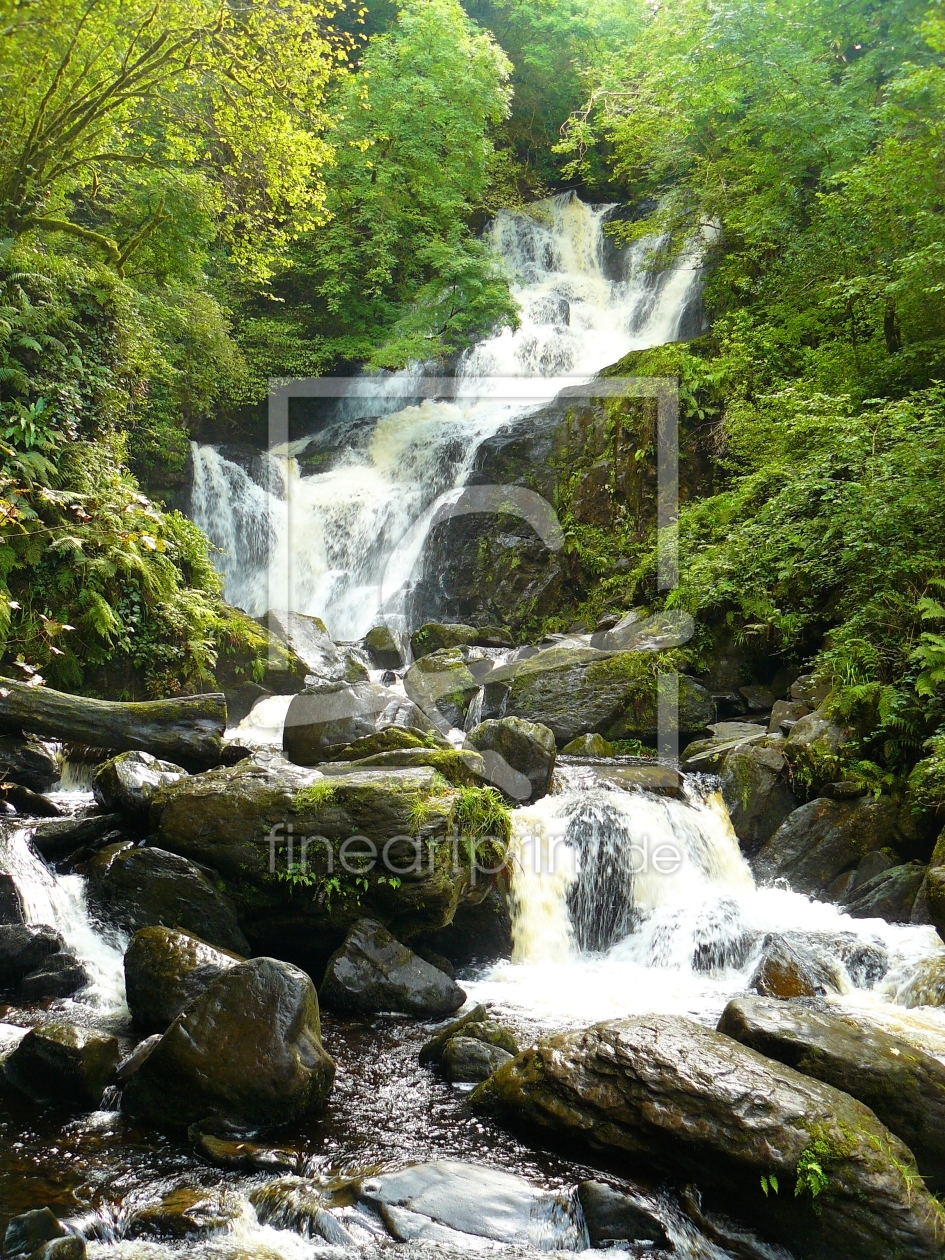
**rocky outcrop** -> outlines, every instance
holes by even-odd
[[[296,765],[313,766],[330,758],[331,754],[360,738],[374,733],[380,716],[396,697],[387,688],[368,682],[329,681],[315,683],[293,697],[285,719],[283,742],[285,756]]]
[[[92,784],[96,802],[107,812],[120,814],[133,823],[146,827],[152,801],[158,789],[185,776],[187,771],[171,762],[161,761],[146,752],[130,751],[104,762],[94,772]]]
[[[655,737],[657,730],[658,691],[656,657],[644,652],[601,652],[589,647],[555,646],[491,671],[484,679],[483,717],[513,716],[550,727],[560,747],[584,733],[595,731],[610,739]],[[680,730],[691,732],[701,730],[712,720],[713,706],[708,692],[687,675],[678,675]]]
[[[235,1126],[267,1127],[289,1122],[323,1105],[332,1087],[335,1068],[321,1044],[318,1002],[313,983],[305,973],[287,963],[268,958],[255,958],[224,972],[180,1014],[125,1086],[121,1109],[134,1118],[175,1130],[207,1119]]]
[[[75,1109],[94,1109],[99,1106],[105,1089],[113,1080],[120,1056],[119,1044],[115,1037],[67,1023],[47,1023],[31,1029],[3,1063],[3,1074],[7,1082],[37,1102]]]
[[[367,1178],[354,1186],[358,1201],[378,1216],[390,1234],[401,1243],[416,1241],[455,1247],[462,1252],[472,1238],[495,1243],[552,1250],[582,1251],[587,1245],[587,1236],[580,1207],[568,1193],[535,1190],[524,1178],[489,1167],[450,1161],[437,1161]]]
[[[250,953],[249,945],[239,926],[234,903],[211,879],[206,872],[185,857],[158,847],[135,847],[127,843],[108,846],[88,866],[89,901],[102,916],[132,931],[151,926],[179,928],[193,933],[214,945],[243,954]]]
[[[100,700],[59,692],[47,687],[34,687],[9,679],[0,679],[0,728],[16,732],[24,730],[63,741],[116,750],[142,750],[195,771],[219,764],[223,755],[223,736],[228,718],[224,696],[218,693],[147,702],[125,703]]]
[[[895,805],[886,798],[865,797],[854,800],[815,799],[792,812],[755,857],[752,863],[757,881],[764,884],[784,878],[794,890],[824,900],[828,886],[844,871],[854,869],[865,855],[886,846],[895,839],[897,812]]]
[[[865,1106],[839,1090],[782,1065],[722,1035],[679,1017],[654,1016],[612,1021],[587,1030],[549,1037],[496,1072],[472,1095],[475,1106],[498,1109],[512,1118],[602,1149],[610,1160],[634,1159],[671,1177],[692,1180],[721,1203],[736,1204],[738,1217],[751,1219],[766,1236],[789,1247],[800,1260],[887,1260],[893,1254],[905,1260],[935,1260],[945,1244],[945,1215],[923,1186],[910,1151]]]
[[[525,803],[539,799],[551,791],[556,755],[555,735],[548,727],[512,717],[482,722],[467,733],[466,744],[484,756],[486,777],[514,801]]]
[[[392,1012],[431,1018],[441,1017],[458,1009],[465,1001],[466,994],[448,975],[425,961],[397,940],[379,923],[364,919],[352,924],[342,946],[329,960],[320,990],[321,1000],[326,1007],[344,1014],[363,1015]]]
[[[353,921],[366,916],[383,922],[401,939],[445,926],[468,895],[482,895],[486,885],[472,885],[462,846],[458,852],[441,838],[449,834],[451,811],[459,793],[445,787],[433,769],[364,769],[326,777],[317,771],[277,762],[266,764],[250,760],[172,784],[159,793],[151,810],[157,844],[218,872],[239,910],[240,920],[256,951],[288,956],[317,976]],[[304,875],[309,882],[294,882],[295,875]],[[210,940],[198,928],[181,924]]]
[[[191,933],[162,926],[151,926],[136,932],[124,956],[124,969],[128,1004],[136,1028],[148,1033],[165,1031],[192,998],[196,997],[225,972],[246,959],[238,954],[216,948]]]
[[[891,1132],[903,1140],[915,1156],[920,1173],[933,1191],[940,1194],[945,1184],[945,1065],[906,1042],[862,1021],[856,1023],[840,1014],[796,1003],[759,998],[741,998],[728,1003],[717,1030],[775,1060],[846,1092],[868,1106]]]

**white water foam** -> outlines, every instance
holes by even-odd
[[[652,267],[653,241],[620,256],[609,250],[602,229],[612,206],[588,206],[572,194],[562,194],[522,211],[501,211],[491,228],[491,239],[515,279],[513,291],[522,315],[518,330],[505,330],[475,346],[460,363],[456,401],[428,400],[404,407],[419,366],[368,387],[369,396],[360,407],[350,398],[334,439],[330,470],[304,475],[298,464],[299,444],[261,456],[252,475],[212,446],[193,446],[192,516],[221,550],[219,560],[227,599],[257,616],[269,610],[271,589],[277,605],[323,618],[335,639],[357,639],[382,618],[399,625],[402,593],[421,554],[429,522],[438,506],[466,480],[481,442],[509,422],[550,400],[565,386],[583,383],[630,351],[679,338],[697,305],[701,284],[700,251],[694,249],[666,267]],[[310,449],[320,451],[318,434]]]

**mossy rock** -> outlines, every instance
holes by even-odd
[[[404,686],[409,699],[442,728],[462,728],[469,705],[479,690],[479,684],[470,670],[461,648],[451,647],[432,652],[414,661],[404,678]]]
[[[440,650],[454,647],[471,646],[505,648],[512,648],[514,644],[511,633],[507,629],[495,626],[479,627],[457,623],[426,623],[411,636],[411,649],[415,660]]]
[[[589,733],[580,736],[570,742],[561,750],[562,754],[574,756],[608,758],[615,756],[614,745],[597,733]]]

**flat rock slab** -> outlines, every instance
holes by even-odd
[[[584,1031],[551,1036],[501,1068],[472,1095],[473,1104],[602,1149],[611,1161],[632,1160],[673,1177],[695,1182],[803,1260],[939,1260],[945,1241],[945,1214],[923,1185],[910,1150],[862,1104],[841,1091],[772,1060],[722,1034],[675,1016],[651,1016],[602,1023]],[[770,1194],[772,1174],[781,1189]],[[815,1177],[811,1165],[822,1169],[822,1181]],[[763,1194],[762,1177],[769,1181],[769,1195]]]
[[[589,1246],[581,1208],[572,1196],[536,1190],[522,1177],[487,1167],[455,1161],[436,1161],[364,1180],[357,1185],[358,1201],[378,1213],[391,1234],[400,1241],[461,1242],[461,1235],[507,1244],[539,1247],[543,1250],[581,1250]]]
[[[807,1004],[760,998],[739,998],[728,1004],[717,1029],[767,1056],[848,1093],[870,1107],[891,1132],[903,1140],[915,1155],[919,1171],[933,1190],[940,1193],[945,1186],[945,1065],[916,1047],[884,1031]]]

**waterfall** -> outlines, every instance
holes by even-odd
[[[124,986],[123,957],[125,943],[116,936],[113,940],[91,921],[87,904],[84,878],[79,874],[60,875],[53,872],[30,846],[30,830],[20,827],[5,829],[0,840],[1,867],[12,876],[22,901],[27,923],[50,925],[61,934],[68,950],[75,954],[89,975],[89,984],[72,1000],[92,1007],[97,1014],[118,1015],[127,1014]]]
[[[292,610],[322,617],[335,640],[359,638],[381,618],[402,627],[402,596],[423,547],[427,524],[443,498],[465,483],[480,444],[497,429],[552,398],[565,386],[586,381],[630,351],[674,340],[701,319],[701,250],[695,247],[662,269],[652,264],[661,242],[645,241],[626,251],[615,250],[603,231],[613,206],[589,206],[569,192],[522,210],[500,212],[488,231],[511,276],[521,318],[518,330],[504,330],[473,347],[458,364],[454,400],[416,399],[417,366],[341,400],[318,433],[240,464],[216,447],[194,444],[191,514],[217,547],[227,600],[258,616],[287,599]],[[518,378],[517,400],[507,398],[511,378]]]

